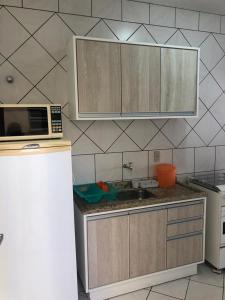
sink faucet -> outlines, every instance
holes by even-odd
[[[128,169],[132,171],[133,169],[133,163],[132,162],[128,162],[128,163],[123,164],[123,168]]]

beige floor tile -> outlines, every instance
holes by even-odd
[[[147,296],[148,296],[149,290],[144,289],[142,290],[141,290],[130,293],[123,295],[113,298],[110,299],[117,300],[146,300]]]
[[[156,286],[152,288],[152,291],[158,292],[162,294],[174,297],[181,299],[184,299],[185,297],[188,284],[188,280],[186,279],[180,279],[178,280],[177,280],[166,283]]]
[[[190,283],[188,289],[186,300],[222,300],[223,289],[219,287],[214,286],[200,283],[198,282],[190,281]]]
[[[148,300],[174,300],[175,298],[168,296],[153,292],[151,292],[147,299]]]
[[[218,274],[214,273],[208,265],[203,264],[198,266],[198,274],[191,277],[191,280],[216,286],[223,287],[223,274]]]

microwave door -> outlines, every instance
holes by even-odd
[[[5,136],[5,131],[4,116],[4,112],[3,108],[0,108],[0,136]]]

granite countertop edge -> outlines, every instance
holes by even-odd
[[[138,209],[138,207],[146,207],[158,205],[168,204],[176,202],[184,202],[187,200],[203,198],[207,197],[207,193],[198,190],[186,185],[180,184],[182,183],[178,183],[173,187],[165,189],[161,188],[149,188],[148,190],[153,193],[155,197],[147,199],[138,200],[117,201],[119,200],[112,201],[108,201],[104,200],[98,203],[94,204],[87,204],[84,200],[74,197],[74,202],[75,204],[83,215],[88,215],[114,211],[130,209],[135,208],[133,209]]]

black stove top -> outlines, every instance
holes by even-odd
[[[197,175],[193,177],[191,177],[190,181],[194,183],[202,186],[211,190],[213,190],[217,192],[221,191],[222,186],[224,186],[225,188],[225,173],[223,172],[214,172],[210,173],[202,175]]]

